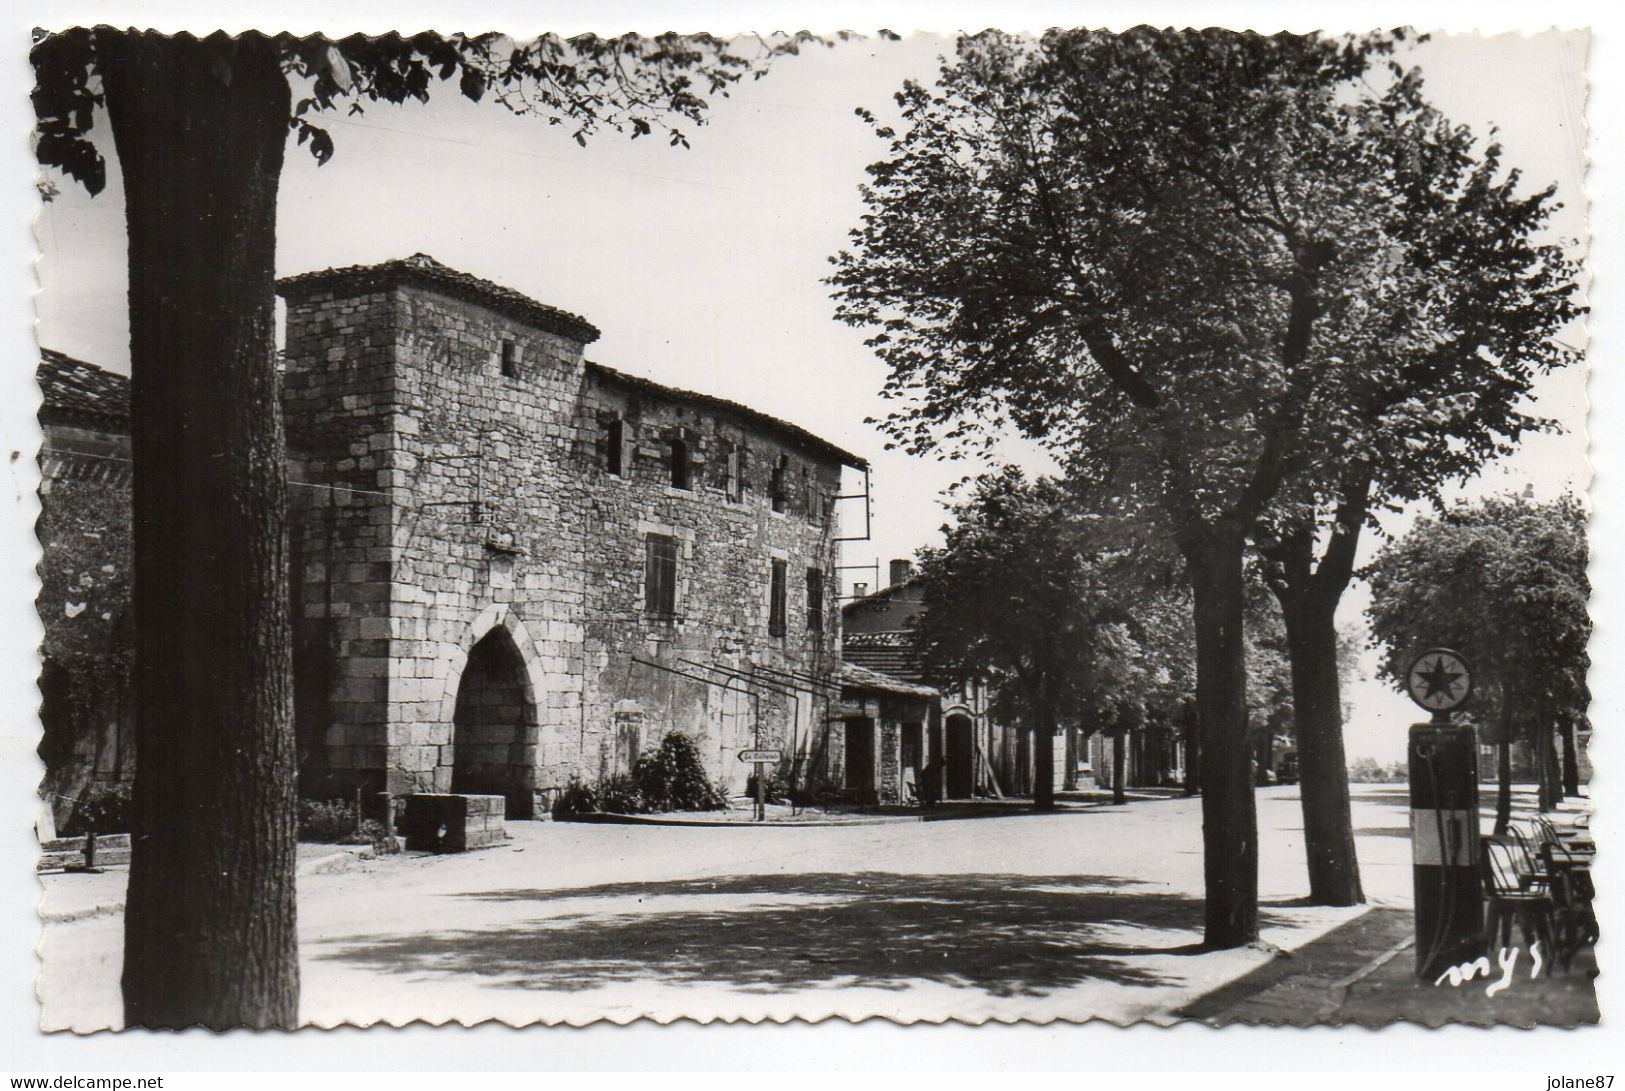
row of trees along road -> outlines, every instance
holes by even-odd
[[[1577,733],[1588,728],[1587,644],[1591,632],[1585,510],[1576,497],[1565,496],[1549,503],[1536,503],[1516,496],[1454,507],[1419,523],[1401,538],[1386,545],[1363,573],[1373,589],[1368,615],[1374,645],[1385,649],[1380,672],[1402,690],[1404,672],[1415,649],[1444,645],[1465,653],[1475,672],[1471,717],[1486,724],[1498,748],[1497,833],[1504,831],[1511,817],[1511,743],[1520,739],[1532,747],[1539,776],[1541,809],[1579,791]],[[1554,750],[1559,736],[1563,747],[1561,771]]]
[[[1244,562],[1250,537],[1272,563],[1291,638],[1305,815],[1315,900],[1343,905],[1361,899],[1348,810],[1331,617],[1370,506],[1423,496],[1506,448],[1532,423],[1515,408],[1537,372],[1569,361],[1551,335],[1576,314],[1574,266],[1557,246],[1536,242],[1554,206],[1550,189],[1525,196],[1497,146],[1446,120],[1424,100],[1421,76],[1392,60],[1407,43],[1403,31],[1343,38],[1138,29],[1129,32],[1051,31],[1035,42],[991,31],[963,38],[933,87],[908,82],[897,95],[898,125],[871,120],[890,151],[869,169],[865,215],[832,274],[839,318],[873,332],[867,341],[890,367],[884,392],[900,405],[881,423],[910,452],[958,450],[1011,426],[1054,447],[1077,479],[1111,481],[1133,517],[1154,524],[1182,554],[1192,594],[1201,739],[1206,943],[1229,948],[1257,938],[1257,829],[1247,738]]]
[[[324,163],[335,149],[317,120],[325,110],[426,100],[440,84],[564,128],[578,143],[605,129],[642,137],[660,129],[674,146],[687,144],[681,125],[702,123],[708,97],[815,39],[805,34],[739,43],[704,35],[544,38],[519,44],[495,35],[307,37],[215,34],[206,38],[100,27],[37,35],[32,51],[37,157],[97,193],[106,185],[106,164],[88,134],[104,118],[111,126],[126,202],[130,294],[137,746],[134,845],[125,917],[124,1006],[127,1024],[154,1027],[295,1026],[298,984],[294,894],[295,799],[283,424],[275,363],[274,266],[280,172],[290,133]]]
[[[952,508],[941,548],[921,550],[916,577],[926,603],[913,634],[921,662],[933,680],[952,686],[974,677],[990,682],[998,715],[1023,724],[1032,738],[1035,805],[1053,805],[1053,738],[1063,726],[1084,737],[1097,731],[1112,741],[1112,786],[1118,803],[1124,796],[1124,750],[1130,734],[1151,724],[1181,731],[1195,697],[1195,655],[1189,593],[1179,578],[1179,555],[1133,534],[1131,525],[1100,514],[1112,502],[1093,483],[1041,478],[1029,481],[1018,468],[1010,467],[977,477]],[[1247,604],[1247,701],[1254,739],[1277,731],[1290,714],[1292,688],[1279,609],[1255,580]],[[1199,764],[1193,748],[1188,753],[1188,770]]]

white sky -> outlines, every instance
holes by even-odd
[[[835,323],[823,276],[862,210],[856,187],[884,146],[852,112],[861,105],[883,113],[904,78],[931,79],[952,39],[915,35],[900,43],[870,39],[779,61],[770,76],[714,102],[707,126],[690,129],[691,149],[672,149],[658,136],[634,142],[606,133],[579,149],[566,130],[463,99],[451,84],[439,85],[429,105],[369,106],[364,117],[328,116],[338,153],[324,168],[290,143],[279,209],[278,275],[389,259],[419,252],[585,316],[604,331],[589,358],[661,381],[732,398],[810,429],[873,460],[873,541],[847,545],[846,564],[885,563],[939,540],[941,490],[979,467],[883,451],[884,437],[861,422],[888,409],[878,395],[886,369],[862,344],[864,333]],[[1483,131],[1498,124],[1509,156],[1535,186],[1555,180],[1568,207],[1554,228],[1559,236],[1583,240],[1583,34],[1440,38],[1413,50],[1434,100],[1449,116]],[[39,218],[39,343],[120,371],[128,368],[123,210],[115,163],[106,190],[94,200],[66,179]],[[1540,383],[1538,411],[1573,423],[1569,435],[1533,439],[1519,455],[1468,487],[1470,494],[1533,485],[1541,496],[1586,485],[1584,374],[1577,368]],[[1349,753],[1397,760],[1413,712],[1407,702],[1374,682],[1357,686]],[[1044,463],[1029,444],[1011,443],[1005,450],[1033,467]],[[846,506],[844,533],[862,533],[861,505]],[[1365,596],[1356,588],[1343,613],[1356,618]],[[856,571],[843,573],[842,586],[875,577]],[[111,161],[112,147],[103,126],[99,141]]]

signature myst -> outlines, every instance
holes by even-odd
[[[1489,978],[1493,972],[1487,955],[1447,968],[1435,981],[1436,986],[1447,983],[1453,987],[1458,987],[1478,977]],[[1502,972],[1500,979],[1492,982],[1485,989],[1486,995],[1491,997],[1511,986],[1520,950],[1518,947],[1503,948],[1497,954],[1497,962]],[[1538,940],[1529,948],[1532,965],[1529,975],[1530,979],[1537,977],[1544,963],[1540,950],[1540,944]]]

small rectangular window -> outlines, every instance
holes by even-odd
[[[671,440],[670,454],[671,486],[678,489],[687,490],[691,488],[691,468],[688,444],[681,436]]]
[[[818,568],[808,568],[806,572],[807,616],[807,626],[809,631],[820,634],[823,630],[824,610],[824,572]]]
[[[501,352],[501,373],[505,378],[515,379],[519,378],[519,362],[518,345],[512,341],[503,341]]]
[[[784,637],[787,627],[787,562],[775,559],[772,563],[771,574],[769,623],[769,636]]]
[[[742,498],[743,449],[737,445],[731,445],[728,452],[726,468],[726,485],[725,490],[727,499],[731,502],[740,502]]]
[[[665,535],[650,534],[646,540],[645,611],[650,615],[668,619],[675,616],[676,608],[677,540]]]
[[[624,422],[620,417],[607,422],[605,429],[606,456],[605,467],[607,472],[618,476],[623,474],[624,444]]]
[[[788,464],[788,457],[781,457],[771,476],[770,493],[772,511],[782,513],[786,510],[788,495],[787,486]]]

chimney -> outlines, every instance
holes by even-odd
[[[892,559],[890,563],[890,586],[900,585],[909,579],[912,569],[912,562],[907,559]]]
[[[853,598],[862,598],[866,596],[868,591],[868,587],[867,583],[861,582],[855,582],[853,585]]]

